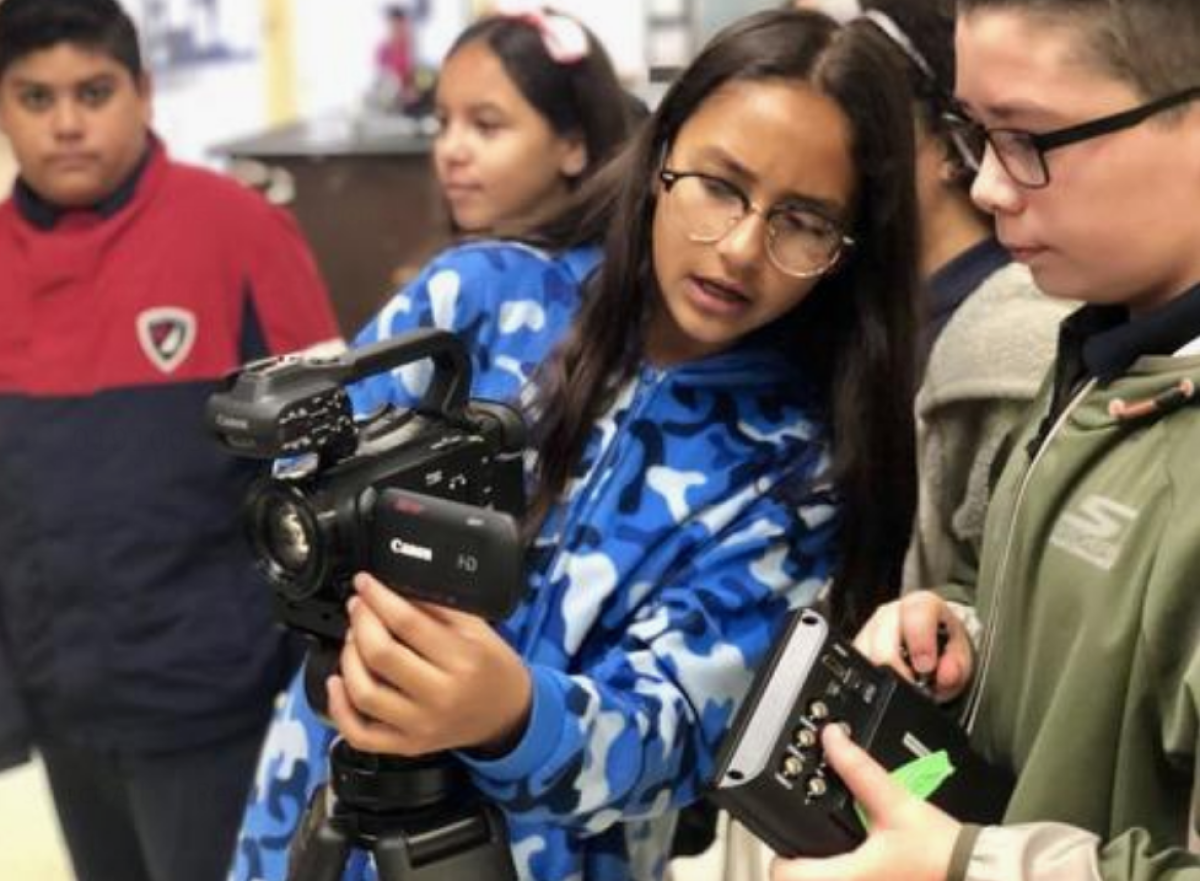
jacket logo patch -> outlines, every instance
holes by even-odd
[[[1105,571],[1109,571],[1117,560],[1124,541],[1139,511],[1101,495],[1089,495],[1074,510],[1063,514],[1055,525],[1050,537],[1051,544]]]
[[[197,323],[194,313],[178,307],[159,307],[144,311],[137,317],[137,336],[144,354],[162,373],[171,374],[185,361],[192,349],[197,335]]]

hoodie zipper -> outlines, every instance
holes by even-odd
[[[1033,475],[1045,452],[1071,415],[1096,384],[1097,379],[1091,379],[1071,400],[1046,434],[1023,478],[1009,520],[1009,525],[1003,553],[996,571],[995,586],[989,606],[987,627],[983,637],[980,654],[980,665],[971,690],[967,705],[963,713],[964,727],[968,734],[972,733],[978,716],[984,686],[990,667],[994,645],[994,638],[998,623],[998,611],[1000,598],[1005,584],[1021,508]]]

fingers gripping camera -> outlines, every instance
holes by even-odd
[[[472,373],[464,347],[454,334],[438,330],[420,330],[334,356],[291,355],[250,363],[232,376],[208,402],[207,422],[228,450],[248,458],[289,460],[289,466],[253,484],[244,503],[246,525],[255,554],[274,591],[277,614],[286,625],[325,641],[341,641],[346,629],[345,605],[354,573],[368,570],[395,591],[499,620],[512,612],[523,592],[522,551],[516,518],[523,509],[522,457],[526,432],[519,412],[501,403],[467,399]],[[427,358],[433,362],[433,374],[423,399],[411,409],[391,408],[360,422],[353,417],[347,386],[365,377]]]

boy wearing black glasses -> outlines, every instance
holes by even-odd
[[[865,653],[906,673],[932,674],[940,699],[961,698],[962,718],[977,748],[1016,771],[1017,781],[1002,827],[969,827],[906,794],[834,725],[824,733],[829,759],[873,820],[865,845],[841,858],[776,862],[773,881],[904,879],[908,881],[1075,881],[1079,879],[1200,879],[1197,765],[1200,712],[1200,472],[1194,460],[1200,443],[1200,143],[1200,5],[1193,0],[959,0],[957,96],[982,152],[972,197],[994,216],[999,237],[1047,293],[1088,303],[1063,324],[1056,364],[1015,441],[991,499],[979,568],[956,583],[909,595],[877,612],[856,640]],[[937,654],[937,626],[949,628],[950,642]]]

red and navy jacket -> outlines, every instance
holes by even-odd
[[[223,376],[250,358],[304,348],[338,337],[324,284],[298,229],[288,215],[230,179],[172,162],[154,139],[142,164],[119,191],[90,211],[58,211],[18,182],[12,198],[0,206],[0,761],[44,732],[96,746],[158,751],[214,742],[263,723],[290,666],[283,633],[272,621],[269,589],[253,565],[239,516],[241,497],[257,469],[222,450],[203,425],[204,403]]]

